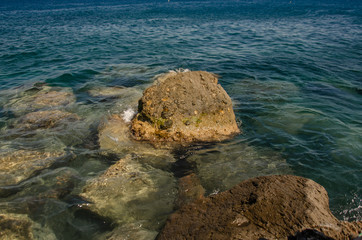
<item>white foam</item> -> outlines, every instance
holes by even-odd
[[[127,123],[130,122],[135,115],[137,113],[131,108],[129,108],[123,112],[122,116],[123,120]]]
[[[179,68],[174,70],[169,70],[170,73],[179,73],[186,72],[190,72],[190,70],[188,69]]]

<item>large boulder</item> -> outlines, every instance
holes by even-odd
[[[362,222],[349,223],[337,220],[330,211],[327,193],[322,186],[311,180],[300,177],[288,175],[276,175],[253,178],[243,182],[228,191],[202,198],[182,207],[169,218],[158,239],[246,239],[250,240],[257,239],[286,239],[306,229],[314,229],[329,237],[336,239],[349,239],[350,235],[358,234],[362,229]]]
[[[202,71],[195,71],[191,72],[169,73],[159,77],[152,86],[145,90],[142,98],[140,99],[138,113],[132,122],[131,129],[134,137],[138,140],[145,140],[155,143],[170,142],[185,143],[219,141],[227,139],[240,132],[236,122],[231,100],[225,91],[218,82],[217,77],[213,74]]]

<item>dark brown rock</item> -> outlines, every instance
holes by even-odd
[[[250,240],[257,239],[286,239],[306,229],[314,229],[319,231],[327,237],[338,239],[349,239],[350,234],[357,234],[362,229],[362,222],[351,223],[339,221],[330,213],[327,193],[323,187],[311,180],[300,177],[288,175],[258,177],[244,181],[230,190],[204,198],[190,204],[186,205],[169,217],[165,227],[159,235],[157,239],[246,239]]]
[[[225,91],[218,82],[217,77],[213,74],[201,71],[193,71],[195,72],[170,73],[163,75],[156,80],[155,84],[145,90],[143,96],[139,102],[139,112],[133,120],[131,129],[134,136],[137,140],[144,140],[156,143],[165,142],[174,142],[181,143],[200,142],[219,141],[227,139],[240,132],[236,123],[231,100]]]
[[[192,173],[179,179],[178,184],[178,196],[176,200],[176,207],[178,208],[182,206],[192,202],[203,198],[205,193],[205,189],[202,186],[199,179],[196,174]]]

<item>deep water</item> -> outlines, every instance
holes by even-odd
[[[97,216],[76,209],[83,199],[77,197],[86,181],[101,174],[118,156],[105,158],[97,148],[97,131],[99,122],[110,113],[122,114],[128,108],[137,109],[135,100],[152,81],[155,75],[177,69],[204,70],[218,74],[220,83],[232,98],[237,119],[244,133],[229,141],[190,149],[184,153],[175,154],[176,162],[170,166],[160,163],[151,165],[173,173],[177,177],[188,171],[196,171],[208,193],[224,190],[245,179],[259,175],[289,173],[310,178],[324,186],[329,193],[331,210],[341,220],[362,220],[362,13],[361,1],[172,1],[93,1],[89,0],[47,1],[19,1],[1,1],[0,9],[0,151],[24,149],[38,150],[61,149],[72,155],[72,159],[41,171],[18,186],[2,187],[1,191],[7,191],[0,199],[0,212],[19,212],[28,214],[33,220],[50,228],[58,239],[90,239],[111,229],[112,224],[107,224]],[[77,101],[66,109],[77,114],[84,120],[46,132],[14,133],[12,126],[19,116],[8,107],[34,88],[33,84],[43,84],[56,88],[74,92]],[[43,193],[54,187],[52,180],[63,171],[72,171],[72,186],[61,198],[39,201]],[[115,98],[99,97],[89,94],[96,89],[115,86],[128,87],[127,94]],[[147,164],[147,158],[142,163]]]

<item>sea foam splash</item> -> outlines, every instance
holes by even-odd
[[[169,70],[169,73],[177,73],[190,72],[190,70],[188,69],[179,68],[174,70]]]
[[[129,123],[135,115],[137,113],[131,108],[129,108],[123,112],[122,115],[123,120],[127,123]]]

